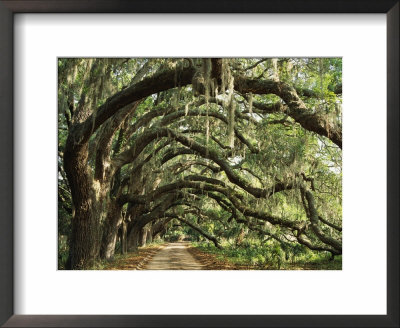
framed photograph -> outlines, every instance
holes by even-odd
[[[398,327],[399,183],[399,1],[244,1],[190,3],[179,1],[0,1],[1,122],[0,191],[0,323],[6,327],[70,326],[75,327],[207,326],[324,327]]]

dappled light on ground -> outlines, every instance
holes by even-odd
[[[156,254],[149,262],[144,268],[148,270],[200,270],[205,269],[205,266],[199,262],[188,252],[187,248],[189,243],[185,242],[179,242],[175,243],[170,243]]]

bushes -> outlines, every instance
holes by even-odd
[[[301,245],[296,244],[284,247],[274,241],[269,241],[262,243],[256,240],[245,239],[239,247],[234,244],[227,241],[222,242],[223,250],[217,249],[212,243],[206,242],[193,243],[194,246],[205,252],[215,254],[221,260],[227,260],[234,264],[251,267],[255,269],[270,269],[274,270],[279,269],[330,269],[341,270],[341,256],[334,259],[334,261],[330,261],[330,254],[323,252],[313,252]]]

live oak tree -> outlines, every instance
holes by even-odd
[[[288,249],[303,245],[316,252],[328,252],[333,256],[342,254],[341,229],[341,157],[342,140],[341,117],[341,58],[262,58],[252,59],[204,58],[162,59],[96,58],[90,59],[68,58],[59,60],[58,88],[59,110],[59,234],[68,235],[69,252],[68,269],[88,269],[98,258],[109,259],[114,256],[117,239],[121,241],[121,252],[133,251],[158,235],[164,235],[174,224],[185,225],[221,249],[221,239],[234,235],[239,241],[247,233],[270,239]]]

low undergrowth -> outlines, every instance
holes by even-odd
[[[230,243],[226,241],[222,243],[223,249],[221,250],[215,247],[212,243],[206,242],[193,242],[192,244],[196,250],[212,255],[214,258],[215,268],[213,268],[213,264],[209,265],[209,269],[249,269],[272,270],[342,270],[342,256],[336,256],[332,261],[329,253],[316,253],[311,251],[304,247],[284,250],[277,244],[267,245],[269,244],[261,245],[256,243],[246,242],[239,246]],[[201,256],[199,253],[197,256]]]

